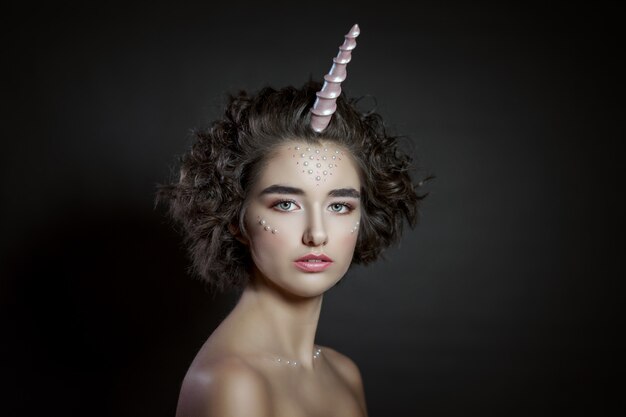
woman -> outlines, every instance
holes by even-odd
[[[207,132],[198,132],[192,150],[182,158],[179,181],[161,189],[161,198],[169,202],[171,215],[181,224],[197,274],[217,289],[241,289],[241,296],[233,310],[208,339],[195,358],[182,384],[177,413],[178,417],[225,416],[367,416],[362,380],[357,366],[349,358],[330,348],[318,346],[314,341],[324,293],[342,278],[352,263],[368,264],[378,258],[383,250],[400,237],[405,218],[412,227],[416,221],[419,197],[408,173],[410,158],[397,149],[396,139],[387,135],[378,114],[359,114],[353,102],[338,94],[358,31],[356,24],[347,36],[322,89],[311,81],[299,89],[288,87],[277,91],[267,87],[254,96],[242,92],[229,100],[224,114]]]

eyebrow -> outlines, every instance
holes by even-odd
[[[337,189],[331,190],[328,194],[329,196],[334,197],[351,197],[357,199],[361,198],[360,197],[360,193],[356,190],[353,188],[340,188],[342,189]]]
[[[306,194],[303,190],[299,188],[282,185],[272,185],[268,187],[261,191],[260,195],[271,194],[279,194],[302,195]],[[361,194],[353,188],[349,187],[347,188],[336,189],[329,191],[328,196],[335,197],[349,197],[359,199]]]

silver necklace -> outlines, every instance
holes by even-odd
[[[294,360],[288,360],[277,356],[274,359],[277,363],[295,367],[299,365],[299,362],[298,362]],[[314,361],[320,358],[321,353],[322,349],[318,346],[316,346],[314,350],[313,357]]]

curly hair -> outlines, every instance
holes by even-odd
[[[347,99],[343,92],[337,101],[337,109],[325,131],[319,134],[310,128],[310,107],[321,84],[310,80],[301,88],[288,87],[278,90],[267,87],[252,96],[243,91],[229,97],[223,117],[212,124],[209,129],[194,132],[195,140],[190,151],[181,158],[179,179],[168,185],[159,186],[157,201],[168,203],[170,216],[181,226],[195,272],[213,288],[219,290],[242,289],[249,278],[252,262],[248,248],[233,235],[231,227],[236,226],[245,233],[244,218],[247,194],[267,159],[278,145],[288,141],[299,140],[311,144],[319,144],[321,140],[334,142],[350,152],[360,171],[362,210],[359,233],[352,263],[367,264],[379,258],[384,250],[400,238],[405,218],[412,228],[417,222],[419,201],[426,196],[417,194],[416,189],[421,183],[415,184],[410,176],[411,157],[398,149],[398,138],[387,134],[381,116],[375,112],[361,113],[356,109],[356,101]]]

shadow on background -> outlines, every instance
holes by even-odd
[[[74,415],[105,416],[174,415],[180,383],[191,360],[207,336],[226,314],[234,301],[233,297],[223,296],[213,299],[199,282],[190,280],[186,270],[188,263],[179,242],[160,212],[136,212],[127,208],[101,212],[86,208],[76,208],[61,218],[53,220],[23,247],[14,247],[4,263],[6,273],[14,278],[7,289],[11,296],[1,305],[5,340],[3,344],[3,380],[13,394],[3,415]]]

